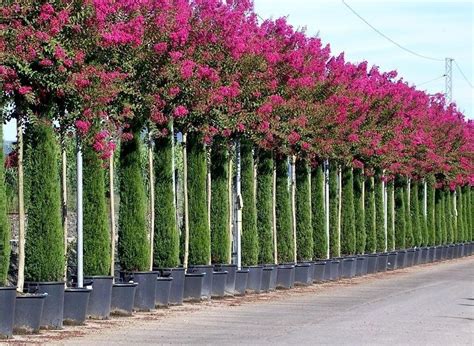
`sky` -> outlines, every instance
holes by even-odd
[[[403,0],[393,1],[346,0],[346,3],[376,28],[401,45],[419,54],[443,60],[435,61],[418,57],[401,49],[378,34],[348,9],[341,0],[254,0],[256,12],[263,18],[275,18],[287,16],[289,22],[296,28],[306,28],[307,34],[313,36],[318,34],[324,43],[329,43],[333,56],[345,51],[346,59],[353,62],[368,61],[370,65],[377,65],[384,71],[396,70],[403,79],[430,93],[445,92],[444,77],[445,69],[444,57],[454,58],[472,85],[474,80],[474,1]],[[453,65],[453,99],[468,118],[474,119],[474,91],[463,78],[455,65]],[[10,123],[5,127],[4,136],[6,140],[15,140],[15,123]]]

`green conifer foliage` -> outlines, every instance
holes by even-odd
[[[375,185],[374,190],[375,204],[376,210],[375,214],[376,220],[376,251],[382,252],[385,251],[386,237],[385,230],[384,195],[384,191],[382,178],[382,174],[379,170],[375,175],[374,180]]]
[[[387,183],[387,250],[395,250],[395,221],[394,216],[395,203],[394,192],[395,194],[394,187],[394,181],[392,180]]]
[[[427,233],[427,245],[432,246],[436,244],[436,230],[435,199],[435,181],[434,176],[430,175],[427,178],[427,219],[426,223]]]
[[[406,201],[405,192],[405,183],[404,179],[400,177],[396,177],[394,184],[395,194],[395,249],[405,249],[406,245],[406,234],[405,236],[406,228],[406,210],[405,205]]]
[[[366,253],[372,253],[376,252],[376,216],[375,193],[375,186],[374,177],[367,177],[365,188],[366,186],[365,195],[365,220],[367,237],[366,240]]]
[[[405,215],[406,219],[405,224],[406,222],[405,241],[405,245],[408,249],[414,246],[413,230],[412,225],[413,220],[411,214],[412,208],[411,204],[412,200],[411,196],[412,198],[411,186],[409,186],[409,180],[405,179],[404,193],[405,195]]]
[[[304,261],[311,260],[313,256],[313,233],[311,221],[311,191],[309,169],[307,162],[304,160],[298,160],[296,163],[296,222],[297,244],[297,255],[298,261]]]
[[[345,255],[351,255],[356,253],[356,236],[355,221],[354,198],[354,181],[352,168],[348,167],[343,167],[342,172],[342,212],[341,219],[341,253]]]
[[[3,141],[3,120],[0,114],[0,286],[5,286],[6,284],[10,259],[10,241],[11,237],[9,224],[8,220],[7,215],[5,176],[4,166]]]
[[[356,245],[356,253],[361,254],[365,253],[366,241],[365,209],[364,204],[365,204],[363,191],[364,187],[364,181],[365,177],[363,174],[362,169],[354,169],[354,207],[355,211]]]
[[[411,182],[410,209],[412,228],[412,238],[408,242],[411,246],[415,246],[419,247],[421,244],[420,220],[420,214],[418,197],[419,185],[417,181],[413,180]]]
[[[294,261],[294,247],[292,227],[292,222],[290,198],[288,171],[288,162],[287,157],[282,155],[277,158],[275,163],[276,165],[276,223],[277,237],[278,259],[279,263],[286,263]]]
[[[271,151],[260,150],[258,155],[257,172],[257,185],[256,204],[258,205],[257,212],[257,222],[259,245],[259,263],[273,263],[274,259],[273,250],[273,178],[273,156]]]
[[[313,168],[311,179],[312,179],[311,186],[311,197],[312,201],[311,205],[312,211],[312,219],[311,217],[313,232],[313,248],[314,254],[312,257],[322,259],[327,257],[327,246],[328,242],[325,223],[324,198],[324,178],[323,165],[321,164]]]

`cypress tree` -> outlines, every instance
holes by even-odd
[[[405,184],[404,179],[400,177],[396,177],[394,182],[395,196],[395,249],[405,249],[406,245],[406,234],[405,236],[406,228],[406,211],[405,204],[406,200],[405,195]]]
[[[405,244],[406,248],[410,248],[414,246],[413,232],[412,223],[413,220],[411,214],[412,208],[411,204],[412,204],[411,198],[412,196],[410,180],[406,179],[405,182],[404,192],[405,196],[405,210],[406,224],[405,239],[406,237]]]
[[[3,120],[0,113],[0,286],[5,286],[7,281],[8,272],[10,257],[10,241],[11,237],[9,224],[7,215],[6,194],[3,147]]]
[[[25,254],[25,277],[27,281],[62,281],[64,272],[64,244],[61,220],[60,185],[59,168],[59,151],[53,129],[50,125],[39,122],[30,126],[29,147],[28,163],[30,192],[29,197],[28,220],[28,229],[26,233]]]
[[[299,261],[311,260],[313,256],[313,237],[311,219],[311,193],[309,169],[307,162],[304,160],[298,160],[296,163],[296,222],[297,244],[297,257]]]
[[[374,177],[372,176],[367,179],[366,183],[365,204],[365,220],[367,237],[366,240],[366,253],[372,253],[376,252],[376,221],[375,190]]]
[[[339,221],[339,205],[338,172],[338,168],[336,162],[331,162],[329,169],[329,219],[330,249],[330,253],[331,257],[340,257],[340,236],[339,232],[340,228]]]
[[[153,244],[154,248],[153,258],[154,266],[163,268],[176,267],[179,263],[179,235],[177,229],[174,196],[173,163],[173,134],[165,137],[160,137],[155,139],[153,157],[155,182],[155,205],[154,212],[155,216]]]
[[[273,178],[273,156],[271,151],[260,150],[258,155],[257,170],[257,185],[256,204],[258,205],[257,212],[257,222],[259,245],[259,263],[273,263],[274,259],[273,250]]]
[[[311,179],[311,198],[312,218],[311,218],[313,233],[313,246],[314,258],[322,259],[327,257],[327,242],[328,242],[325,223],[324,198],[324,177],[323,166],[321,164],[313,168]]]
[[[290,195],[288,180],[288,163],[287,156],[282,155],[276,159],[276,221],[277,236],[278,258],[279,263],[292,262],[294,259],[293,237],[292,230]]]
[[[227,144],[221,139],[215,139],[211,151],[211,241],[211,259],[213,263],[228,263],[230,255],[230,230],[229,217],[230,213],[229,196],[229,173],[228,164],[230,159]]]
[[[207,265],[210,261],[210,237],[208,221],[207,194],[207,171],[206,150],[199,136],[195,133],[189,133],[187,139],[188,150],[187,155],[188,179],[187,183],[188,189],[189,227],[189,265]]]
[[[105,194],[105,177],[104,173],[103,162],[96,152],[88,146],[85,146],[83,150],[84,161],[83,178],[83,219],[84,247],[84,273],[89,276],[98,275],[109,275],[111,262],[110,253],[110,239],[107,209]]]
[[[463,240],[466,238],[465,229],[463,222],[462,214],[463,212],[463,202],[461,197],[462,195],[461,188],[457,186],[456,191],[456,200],[457,214],[455,222],[456,220],[458,235],[458,239]]]
[[[436,215],[435,214],[435,186],[434,188],[435,181],[434,176],[430,175],[427,178],[427,219],[426,223],[427,233],[427,245],[431,245],[431,246],[436,244],[436,228],[435,223],[436,225],[435,219]]]
[[[354,254],[356,251],[356,239],[355,222],[354,199],[354,185],[353,172],[351,167],[344,166],[342,170],[342,205],[341,228],[341,254]]]
[[[465,237],[464,241],[470,241],[473,239],[474,217],[474,213],[473,196],[473,191],[472,187],[468,185],[466,188],[467,190],[468,202],[468,206],[467,210],[468,210],[468,226],[469,231],[467,237]]]
[[[375,182],[374,191],[375,204],[376,210],[375,214],[376,222],[376,249],[374,250],[381,252],[385,251],[386,237],[385,233],[384,214],[384,191],[382,177],[382,173],[378,170],[374,178],[374,184]]]
[[[255,187],[254,174],[254,168],[253,145],[251,141],[245,139],[241,141],[241,179],[243,208],[242,213],[242,263],[245,265],[254,265],[258,264],[259,250],[257,224]]]
[[[470,227],[469,218],[470,207],[468,197],[469,189],[470,188],[466,185],[461,188],[463,199],[463,224],[464,228],[463,241],[470,240],[471,238],[472,228]]]
[[[409,246],[415,246],[419,247],[421,244],[420,221],[419,198],[418,193],[419,189],[419,185],[417,181],[413,180],[411,182],[410,209],[412,228],[412,238]]]
[[[365,203],[363,190],[364,188],[364,180],[365,178],[363,174],[362,169],[354,169],[354,201],[355,217],[356,239],[356,252],[359,254],[363,254],[365,250],[366,244],[365,212],[364,203]]]
[[[437,245],[441,245],[442,243],[443,236],[442,231],[442,202],[443,198],[441,189],[435,189],[435,244]]]
[[[446,229],[447,235],[446,239],[449,244],[453,243],[453,223],[455,222],[454,207],[453,199],[454,193],[450,191],[447,191],[446,208]]]
[[[395,221],[394,216],[395,218],[394,211],[395,206],[394,189],[394,181],[392,180],[387,183],[387,240],[387,250],[395,250],[395,226],[394,228]]]
[[[418,181],[418,200],[419,220],[420,246],[424,245],[424,246],[428,245],[427,222],[427,217],[425,217],[425,207],[424,203],[425,191],[425,186],[424,181]]]
[[[139,129],[135,129],[132,140],[122,142],[120,147],[119,192],[120,199],[119,214],[119,231],[118,252],[121,268],[125,271],[142,271],[149,270],[150,251],[146,217],[147,211],[145,187],[142,171],[141,148],[141,142]]]
[[[446,199],[446,195],[447,195],[446,191],[443,189],[441,194],[442,198],[441,203],[441,233],[442,237],[441,240],[442,244],[447,244],[447,222],[446,218],[447,214],[447,209],[446,205],[447,205]]]

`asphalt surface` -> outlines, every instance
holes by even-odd
[[[347,280],[337,284],[322,285],[286,292],[244,298],[240,303],[236,300],[224,300],[168,310],[159,316],[151,314],[146,318],[133,319],[112,327],[96,328],[81,336],[60,340],[61,344],[104,345],[177,344],[205,344],[222,345],[237,344],[258,345],[262,344],[347,345],[474,345],[474,257],[424,266],[360,279]]]

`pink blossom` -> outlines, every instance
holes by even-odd
[[[182,118],[188,115],[189,112],[187,108],[181,105],[175,108],[173,113],[175,118]]]
[[[364,164],[359,160],[355,159],[352,162],[352,164],[354,168],[362,169],[364,168]]]
[[[348,136],[348,141],[352,143],[355,143],[359,141],[359,136],[357,134],[353,134],[353,133]]]
[[[18,90],[19,94],[24,95],[25,95],[31,92],[32,91],[32,87],[28,86],[21,86]]]
[[[44,67],[48,67],[53,65],[53,62],[49,59],[44,59],[39,62],[39,65]]]
[[[75,124],[78,131],[80,135],[86,135],[89,130],[91,126],[91,123],[88,121],[81,120],[77,120]]]
[[[299,135],[296,131],[292,131],[288,137],[288,140],[291,145],[295,145],[301,138],[300,133]]]
[[[168,48],[168,46],[166,42],[159,42],[154,45],[153,48],[156,54],[160,55],[166,52]]]

